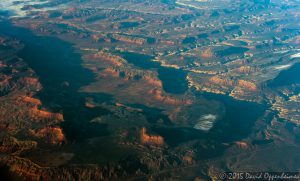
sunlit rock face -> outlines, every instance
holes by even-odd
[[[141,140],[142,144],[146,144],[153,145],[162,146],[164,144],[164,140],[163,137],[162,137],[158,135],[157,136],[155,135],[151,135],[147,134],[147,132],[146,128],[143,127],[141,130]]]

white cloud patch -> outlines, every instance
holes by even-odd
[[[290,56],[290,58],[299,58],[300,57],[300,53],[296,53],[296,54]]]
[[[216,120],[217,120],[217,116],[212,114],[209,114],[201,116],[198,122],[198,123],[195,124],[194,127],[196,129],[204,131],[208,131],[213,127]]]
[[[22,10],[23,7],[27,5],[34,5],[46,3],[49,1],[45,1],[29,0],[1,0],[0,3],[0,9],[3,11],[8,11],[12,13],[11,17],[22,17],[26,16],[29,11],[27,10]]]

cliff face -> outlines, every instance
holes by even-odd
[[[210,48],[208,48],[202,52],[200,56],[203,58],[213,58],[214,56],[214,54]]]
[[[247,79],[243,79],[235,72],[240,71],[235,69],[231,74],[227,73],[211,76],[212,75],[200,76],[193,74],[193,76],[188,76],[188,78],[190,86],[194,87],[198,90],[220,94],[226,94],[236,99],[243,100],[254,101],[258,102],[262,100],[263,99],[261,95],[259,93],[262,91],[259,83]],[[245,66],[247,67],[241,69],[246,72],[243,73],[245,73],[254,70],[250,67]]]
[[[23,96],[19,99],[29,104],[36,105],[37,106],[41,106],[42,104],[40,100],[35,98],[31,97],[24,95],[26,96]]]
[[[176,42],[169,40],[160,40],[160,43],[168,45],[175,45],[176,43]]]
[[[98,74],[102,77],[106,77],[109,76],[118,78],[119,77],[119,73],[118,70],[117,70],[113,68],[109,67],[107,68],[106,68],[101,72]]]
[[[255,83],[245,80],[241,80],[230,79],[225,76],[224,77],[218,76],[214,76],[210,78],[211,83],[221,86],[229,88],[236,87],[236,86],[250,91],[257,91],[257,87]]]
[[[66,139],[63,133],[61,128],[59,127],[46,127],[41,129],[36,132],[35,131],[31,131],[32,135],[36,137],[44,139],[47,143],[54,144],[52,145],[60,144],[66,141]]]
[[[26,77],[20,82],[24,82],[24,87],[30,90],[35,89],[36,91],[40,91],[42,87],[39,81],[36,77]]]
[[[239,147],[237,148],[244,149],[248,149],[249,148],[249,144],[247,142],[243,141],[238,141],[234,143]]]
[[[122,41],[128,43],[132,43],[140,45],[146,44],[147,42],[147,40],[143,38],[141,38],[130,36],[124,35],[114,34],[113,37],[114,38],[117,40]]]
[[[229,87],[230,86],[234,86],[234,81],[225,77],[221,76],[214,76],[210,78],[210,80],[212,83],[217,84],[221,86]]]
[[[238,70],[240,73],[244,73],[248,74],[256,72],[258,69],[257,68],[245,65],[240,67],[239,66]]]
[[[62,122],[64,119],[62,114],[60,113],[54,113],[47,111],[43,110],[39,110],[36,106],[34,107],[30,110],[30,113],[32,117],[36,117],[36,119],[43,120],[50,120],[54,121],[58,123]]]
[[[246,89],[252,91],[257,91],[257,86],[252,82],[244,80],[239,80],[238,82],[238,86]]]
[[[38,80],[35,76],[36,76],[32,69],[29,68],[23,60],[16,56],[16,53],[24,46],[20,42],[16,40],[12,40],[8,38],[2,37],[3,44],[1,44],[0,51],[1,51],[0,58],[0,96],[3,96],[17,90],[21,90],[29,94],[35,93],[39,91],[42,87]]]
[[[160,136],[150,135],[147,134],[147,131],[145,127],[144,126],[141,130],[141,142],[142,144],[153,145],[158,146],[162,146],[164,145],[164,141],[163,137]]]
[[[0,66],[0,132],[4,134],[0,134],[0,153],[14,155],[18,155],[27,150],[35,150],[40,142],[50,145],[53,144],[59,144],[65,141],[65,137],[59,125],[64,119],[62,113],[54,113],[44,108],[42,102],[34,96],[43,88],[36,74],[22,59],[16,56],[18,51],[24,46],[15,40],[11,40],[7,38],[4,38],[5,45],[0,46],[0,61],[2,66]],[[26,138],[26,140],[17,139],[14,137],[22,138]],[[36,141],[27,140],[29,137]]]
[[[151,75],[147,75],[142,78],[148,83],[156,87],[161,88],[162,86],[162,82],[159,80],[150,76]]]
[[[110,54],[110,53],[102,51],[100,51],[93,55],[94,58],[110,62],[113,66],[117,66],[118,67],[122,65],[123,65],[124,61],[125,62],[127,61],[125,60],[119,56]]]
[[[187,99],[178,99],[171,96],[165,94],[159,89],[152,89],[148,91],[148,94],[155,97],[154,98],[154,99],[160,102],[163,102],[164,104],[173,105],[179,105],[177,106],[184,105],[191,105],[192,103],[192,101]]]

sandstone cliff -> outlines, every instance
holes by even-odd
[[[164,141],[163,137],[154,135],[148,135],[147,132],[146,128],[144,126],[141,130],[141,143],[144,144],[153,145],[160,146],[164,145]]]
[[[113,38],[115,38],[117,40],[122,41],[127,43],[131,43],[135,44],[142,45],[147,43],[147,40],[144,38],[137,37],[125,35],[115,34],[114,33]]]

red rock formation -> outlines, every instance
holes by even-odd
[[[178,106],[180,107],[178,107],[174,109],[172,109],[172,112],[168,114],[168,117],[171,118],[169,119],[173,121],[178,119],[178,114],[182,111],[182,107]]]
[[[190,156],[184,156],[183,159],[184,162],[189,165],[193,164],[194,162],[193,158]]]
[[[22,84],[24,81],[24,86],[28,89],[33,89],[34,91],[38,91],[42,89],[42,86],[37,78],[30,77],[26,77],[20,80]]]
[[[234,143],[240,148],[243,149],[247,149],[249,146],[247,142],[242,141],[238,141]]]
[[[14,85],[14,81],[13,83],[11,80],[12,77],[4,75],[2,76],[1,77],[2,81],[0,81],[0,90],[2,91],[6,91],[4,90],[8,91],[12,91],[14,88],[13,89]]]
[[[149,91],[148,90],[148,94],[153,95],[155,99],[162,102],[166,104],[175,105],[188,105],[192,104],[192,101],[190,100],[182,100],[176,99],[170,96],[166,95],[163,94],[161,90],[157,89],[153,89]]]
[[[229,79],[225,77],[218,76],[214,76],[210,78],[210,81],[213,83],[217,84],[221,86],[232,86],[234,85],[234,81]]]
[[[111,43],[113,41],[109,38],[105,38],[104,41],[108,43]]]
[[[95,35],[95,34],[90,37],[96,42],[98,42],[100,38],[100,36],[99,35]]]
[[[38,99],[27,96],[22,96],[21,99],[25,102],[33,104],[38,106],[42,104],[40,100]]]
[[[209,48],[205,50],[201,53],[200,57],[201,56],[203,58],[212,58],[214,55],[211,49]]]
[[[122,65],[124,61],[121,57],[114,55],[101,51],[95,54],[94,55],[93,57],[97,59],[99,58],[100,59],[108,61],[113,65],[115,66],[119,66],[118,67]]]
[[[146,43],[147,41],[146,39],[142,38],[134,37],[123,35],[115,34],[113,37],[117,40],[129,43],[132,43],[142,45]]]
[[[119,72],[116,70],[112,68],[105,68],[100,74],[100,75],[105,77],[110,76],[115,77],[119,77]]]
[[[244,65],[246,66],[242,66],[238,68],[238,71],[241,73],[247,73],[245,74],[254,73],[252,72],[256,71],[256,69],[250,66]]]
[[[151,145],[162,146],[164,144],[164,140],[162,136],[158,136],[150,135],[147,134],[147,131],[145,127],[144,126],[141,130],[141,143],[144,144]]]
[[[119,29],[119,25],[118,24],[114,24],[116,25],[113,25],[113,29]]]
[[[162,86],[162,82],[161,81],[150,76],[144,76],[143,79],[148,83],[156,87],[161,88]]]
[[[238,86],[243,88],[247,88],[245,89],[252,91],[257,91],[257,86],[252,82],[244,80],[239,80],[238,82]]]
[[[6,67],[7,65],[0,61],[0,68]],[[0,44],[1,44],[1,43],[0,42]]]
[[[95,108],[96,106],[96,105],[90,102],[85,102],[85,106],[89,108]]]
[[[66,140],[61,128],[57,127],[46,127],[44,128],[43,128],[37,132],[32,131],[32,134],[37,137],[46,139],[46,141],[52,144],[59,144],[65,141],[67,141]]]
[[[36,105],[35,107],[31,108],[30,113],[33,117],[35,117],[39,118],[43,120],[55,120],[57,122],[61,122],[65,119],[63,119],[63,115],[59,113],[52,113],[47,111],[41,110],[38,109]]]
[[[175,42],[174,41],[166,40],[160,40],[160,43],[168,45],[175,45]]]

